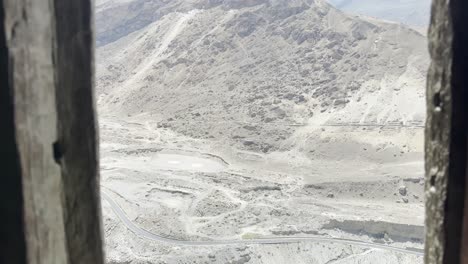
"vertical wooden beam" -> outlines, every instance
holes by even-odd
[[[97,124],[94,101],[94,58],[93,3],[89,0],[71,1],[55,0],[55,15],[57,22],[57,42],[56,57],[57,87],[56,91],[58,120],[58,139],[57,151],[61,167],[65,198],[65,225],[67,236],[67,244],[70,257],[70,263],[103,263],[103,259],[101,227],[101,211],[99,193],[98,141]]]
[[[24,237],[23,214],[23,201],[21,175],[18,152],[17,149],[15,130],[13,96],[13,88],[10,83],[8,66],[9,56],[9,52],[7,47],[5,27],[2,25],[0,28],[0,120],[1,124],[0,135],[0,156],[2,167],[2,184],[0,184],[0,210],[2,217],[0,221],[0,263],[26,263],[26,251]],[[0,4],[0,21],[5,21],[3,3]]]
[[[2,160],[7,162],[5,171],[7,175],[0,188],[0,207],[2,214],[0,221],[0,263],[52,264],[83,263],[103,263],[101,224],[98,186],[97,138],[93,96],[94,79],[93,56],[92,4],[90,0],[70,1],[56,0],[0,0],[0,34],[1,120],[2,124],[1,147]]]
[[[434,0],[432,6],[431,23],[428,36],[429,40],[429,49],[432,61],[428,72],[427,93],[427,115],[425,137],[425,169],[426,173],[425,190],[426,212],[426,230],[425,263],[432,264],[439,264],[443,263],[444,252],[445,248],[445,233],[444,229],[446,194],[448,182],[449,147],[451,118],[451,88],[450,81],[451,75],[452,51],[451,47],[452,41],[452,22],[449,15],[449,9],[448,2],[439,0]]]
[[[57,123],[55,101],[55,74],[53,56],[55,41],[55,24],[52,5],[49,0],[3,0],[4,18],[3,24],[8,54],[8,61],[4,62],[8,67],[8,77],[13,107],[15,141],[22,186],[24,238],[26,247],[27,263],[34,264],[59,263],[68,263],[65,240],[62,200],[62,184],[59,166],[55,162],[52,147],[57,138]]]
[[[459,136],[464,138],[465,142],[465,154],[464,161],[459,161],[464,163],[465,174],[464,193],[464,201],[463,226],[462,241],[460,251],[462,255],[461,260],[461,264],[468,264],[468,153],[467,155],[468,146],[468,90],[468,20],[466,15],[468,11],[468,1],[457,1],[452,8],[452,15],[454,19],[454,84],[459,90],[459,104],[461,107],[457,109],[459,122],[463,123],[464,132]]]
[[[429,32],[429,42],[432,61],[428,75],[427,98],[427,114],[425,146],[426,156],[426,247],[425,264],[445,264],[462,263],[462,241],[464,198],[466,192],[467,132],[467,120],[468,106],[466,53],[466,22],[463,18],[462,14],[467,12],[465,0],[434,0],[432,7],[431,24]]]

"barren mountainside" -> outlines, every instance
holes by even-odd
[[[100,131],[100,158],[103,216],[108,263],[166,263],[170,264],[203,263],[302,264],[321,263],[423,264],[424,198],[423,125],[425,117],[425,76],[429,61],[425,37],[403,25],[350,15],[336,9],[323,0],[96,0],[97,52],[97,91]]]
[[[425,38],[418,33],[401,25],[357,18],[345,14],[321,0],[191,0],[166,0],[102,1],[97,2],[97,70],[99,107],[101,114],[123,116],[145,115],[162,127],[191,137],[218,140],[243,148],[266,152],[294,147],[300,129],[310,131],[326,125],[421,126],[424,119],[424,82],[428,61]]]

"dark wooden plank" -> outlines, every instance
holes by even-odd
[[[52,147],[56,139],[55,81],[53,55],[53,51],[55,35],[55,24],[52,7],[48,0],[3,0],[4,16],[3,26],[5,31],[8,54],[8,72],[14,107],[15,137],[22,184],[24,236],[27,256],[27,263],[68,263],[66,249],[64,243],[64,226],[60,168],[54,161]]]
[[[468,1],[462,1],[458,0],[453,2],[452,11],[451,15],[452,15],[454,23],[454,48],[453,84],[457,91],[457,100],[458,108],[453,110],[458,113],[457,117],[459,124],[458,124],[460,133],[457,136],[465,141],[463,146],[461,141],[457,143],[465,149],[464,157],[460,157],[461,169],[465,169],[465,181],[460,183],[464,185],[464,200],[463,197],[463,193],[457,198],[460,199],[460,206],[463,201],[464,203],[464,213],[460,215],[463,219],[463,234],[461,246],[458,251],[462,254],[461,264],[468,264],[468,157],[467,153],[468,147],[468,66],[468,20],[466,15],[468,11]]]
[[[466,80],[466,52],[467,46],[463,44],[463,36],[466,25],[463,18],[462,12],[466,13],[466,1],[462,0],[445,1],[441,0],[433,0],[431,24],[429,32],[430,53],[432,60],[428,76],[427,99],[427,116],[425,145],[426,151],[426,248],[425,263],[443,263],[448,264],[461,263],[464,197],[466,190],[467,132],[467,124],[466,113],[468,112]]]
[[[16,263],[21,264],[26,263],[26,247],[24,238],[23,217],[23,209],[21,173],[16,142],[14,117],[13,92],[13,87],[10,82],[8,66],[9,58],[9,53],[7,48],[5,26],[0,26],[0,122],[2,123],[0,131],[0,156],[2,167],[2,182],[0,185],[0,210],[1,214],[0,225],[0,263]],[[0,2],[0,21],[4,21],[4,11],[3,2]]]
[[[90,0],[71,1],[55,0],[55,11],[57,27],[57,51],[56,56],[57,88],[56,92],[58,120],[58,143],[56,149],[57,158],[60,162],[65,196],[65,222],[67,245],[71,263],[104,263],[102,246],[101,213],[99,193],[98,152],[97,124],[94,103],[94,51],[93,16],[93,6]]]
[[[451,38],[447,37],[452,35],[451,24],[447,19],[449,16],[449,7],[445,1],[434,0],[432,7],[431,24],[428,37],[429,37],[430,53],[432,60],[428,75],[427,92],[427,114],[425,138],[425,163],[426,179],[425,188],[426,210],[426,232],[425,263],[431,264],[442,263],[445,247],[445,241],[443,225],[445,218],[445,207],[448,173],[449,149],[451,110],[450,75],[449,69],[451,62],[446,58],[451,58],[452,54],[451,45]]]
[[[93,57],[92,4],[90,0],[70,1],[38,0],[1,0],[0,61],[1,86],[2,158],[8,163],[6,167],[7,177],[0,187],[1,209],[8,216],[0,218],[1,263],[55,264],[80,263],[104,263],[101,226],[98,173],[97,132],[93,96],[94,80]]]

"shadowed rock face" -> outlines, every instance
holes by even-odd
[[[351,220],[339,221],[334,219],[329,221],[323,228],[328,229],[338,229],[355,234],[362,235],[364,234],[374,238],[380,239],[384,239],[387,237],[395,241],[399,241],[403,242],[410,241],[424,241],[424,226],[405,224],[390,223],[382,221],[355,221]]]
[[[322,1],[253,0],[249,1],[194,0],[190,1],[135,0],[128,2],[109,2],[97,5],[98,83],[99,105],[102,113],[124,116],[150,112],[159,126],[170,129],[191,137],[221,140],[237,147],[266,152],[294,147],[295,142],[306,142],[297,139],[298,125],[349,124],[420,124],[424,118],[424,94],[425,74],[428,62],[425,38],[416,32],[400,25],[360,19],[348,16]]]

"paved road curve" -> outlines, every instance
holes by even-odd
[[[127,218],[126,214],[118,204],[104,192],[101,192],[101,196],[108,202],[114,212],[130,231],[143,238],[154,241],[165,243],[179,245],[198,246],[234,245],[257,244],[286,244],[302,242],[317,242],[338,243],[359,246],[361,247],[388,250],[408,254],[412,254],[422,256],[424,251],[416,249],[394,247],[383,244],[372,243],[346,239],[320,237],[316,236],[298,237],[279,237],[259,239],[235,240],[217,240],[197,241],[181,240],[173,238],[161,236],[150,232],[137,226]]]

